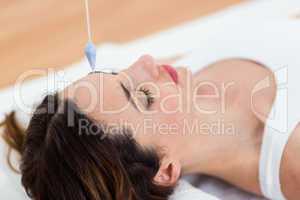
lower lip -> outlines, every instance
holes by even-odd
[[[173,81],[177,84],[178,82],[178,74],[177,72],[172,66],[168,65],[162,65],[162,66],[168,73],[171,77]]]

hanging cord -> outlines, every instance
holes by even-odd
[[[88,37],[89,41],[92,41],[91,29],[90,18],[89,2],[88,0],[87,0],[85,0],[86,17],[86,21],[87,29]]]
[[[85,54],[87,58],[89,63],[92,70],[93,71],[95,70],[96,64],[96,52],[97,50],[95,45],[93,44],[92,39],[91,28],[90,19],[89,2],[88,0],[85,0],[86,16],[87,29],[88,35],[88,42],[85,48]]]

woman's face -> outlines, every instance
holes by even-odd
[[[185,68],[177,68],[175,72],[170,66],[157,64],[151,56],[141,56],[133,65],[117,74],[96,73],[92,73],[68,87],[64,92],[65,96],[75,101],[80,109],[93,119],[107,125],[101,128],[108,128],[112,131],[125,127],[131,129],[135,139],[144,146],[152,142],[151,138],[156,134],[171,135],[176,134],[183,131],[184,121],[189,118],[188,106],[190,101],[189,86],[191,75]],[[84,121],[82,125],[84,129]]]

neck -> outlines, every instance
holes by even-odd
[[[187,117],[183,123],[184,129],[180,134],[174,135],[168,135],[159,137],[155,143],[159,146],[165,147],[166,153],[180,162],[182,167],[183,174],[193,174],[198,173],[216,176],[221,178],[227,169],[231,168],[234,163],[232,159],[234,152],[235,154],[234,148],[231,143],[232,143],[234,135],[230,135],[233,133],[226,133],[226,122],[207,115],[194,114],[190,117]]]
[[[197,101],[198,108],[194,108],[192,114],[187,114],[182,125],[182,130],[176,135],[171,135],[172,139],[163,136],[159,138],[161,146],[166,146],[169,151],[168,153],[175,157],[181,162],[182,168],[184,174],[199,173],[215,176],[222,178],[227,169],[232,169],[233,165],[235,165],[234,158],[237,158],[236,154],[238,153],[237,148],[238,141],[235,141],[239,138],[236,133],[237,125],[232,123],[233,116],[235,116],[235,111],[233,110],[228,111],[224,114],[217,112],[213,114],[204,112],[203,110],[210,110],[219,103],[214,99],[204,99],[206,100]],[[199,108],[203,109],[199,110]]]
[[[183,169],[183,172],[188,174],[193,173],[201,173],[209,175],[218,176],[222,174],[222,171],[232,167],[233,162],[229,162],[233,156],[234,152],[234,149],[231,143],[234,137],[233,132],[227,133],[226,122],[218,119],[201,117],[196,116],[190,123],[194,125],[194,127],[199,127],[191,130],[190,133],[183,136],[181,147],[185,148],[175,148],[178,149],[182,149],[180,153],[176,152],[180,157]]]

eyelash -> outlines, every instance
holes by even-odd
[[[149,89],[144,88],[140,88],[139,91],[144,93],[147,99],[147,108],[148,108],[154,103],[154,99],[153,95],[150,91]]]
[[[143,88],[143,87],[139,89],[138,90],[138,91],[143,93],[146,97],[147,99],[147,103],[146,107],[149,108],[150,108],[150,107],[154,102],[154,98],[152,94],[149,89]],[[125,92],[126,95],[129,100],[130,97],[130,93],[128,89],[121,83],[121,86]]]

